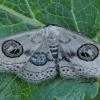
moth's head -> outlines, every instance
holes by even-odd
[[[59,36],[59,32],[58,27],[54,26],[48,26],[46,29],[46,34],[47,40],[50,45],[55,45],[53,44],[58,43]]]

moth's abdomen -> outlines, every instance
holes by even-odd
[[[54,59],[57,59],[58,57],[58,45],[53,45],[55,46],[49,46],[51,53]]]

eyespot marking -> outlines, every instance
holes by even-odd
[[[14,40],[9,40],[5,41],[2,45],[2,52],[3,52],[5,56],[12,58],[20,57],[21,56],[23,52],[23,48],[21,44],[18,42]]]
[[[91,44],[86,44],[82,45],[82,46],[78,48],[77,52],[77,56],[82,60],[87,61],[92,61],[98,57],[99,51],[97,47],[95,45]]]
[[[47,58],[45,53],[41,52],[38,52],[34,53],[32,57],[31,57],[29,61],[33,64],[39,66],[45,65],[47,61]]]

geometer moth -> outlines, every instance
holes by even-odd
[[[100,53],[99,55],[100,49],[100,45],[94,41],[88,38],[70,30],[60,27],[52,25],[42,28],[36,29],[31,31],[23,32],[19,34],[3,38],[0,39],[0,48],[1,46],[0,53],[0,72],[4,72],[17,74],[20,77],[26,80],[26,81],[35,82],[40,82],[47,79],[54,77],[57,73],[57,70],[59,70],[60,74],[61,77],[70,78],[76,78],[85,77],[89,78],[96,77],[100,77]]]

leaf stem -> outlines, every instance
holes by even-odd
[[[2,5],[0,5],[0,9],[1,9],[17,17],[21,19],[25,22],[33,25],[37,27],[40,26],[45,26],[45,25],[36,19],[35,18],[33,19],[25,16],[13,10],[6,7]]]

